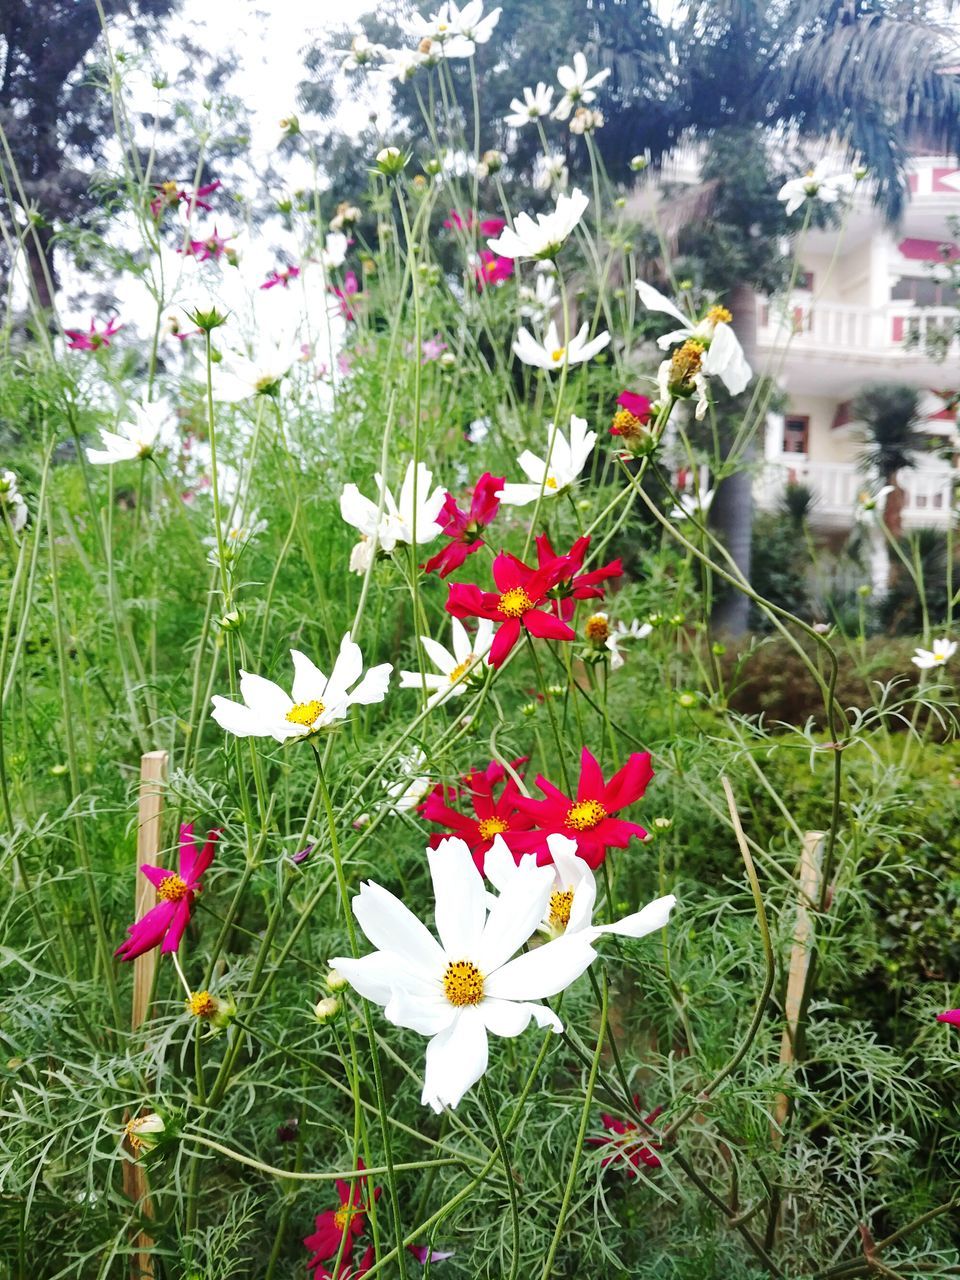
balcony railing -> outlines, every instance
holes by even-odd
[[[760,346],[780,350],[786,348],[792,353],[863,357],[906,362],[927,359],[928,344],[935,341],[945,355],[960,355],[960,339],[957,335],[959,316],[956,308],[918,308],[909,303],[891,303],[882,308],[822,301],[796,297],[790,303],[762,300],[758,302],[758,342]]]
[[[849,528],[855,523],[861,494],[876,488],[867,482],[855,464],[812,462],[798,455],[784,455],[780,462],[768,462],[754,484],[758,506],[765,510],[776,510],[788,483],[804,484],[814,493],[816,500],[810,515],[811,525],[836,529]],[[939,466],[929,464],[902,470],[898,478],[905,495],[902,517],[905,528],[933,527],[946,528],[951,518],[954,482],[960,475],[945,463]]]

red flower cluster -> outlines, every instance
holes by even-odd
[[[649,1142],[641,1138],[638,1125],[632,1121],[618,1119],[604,1112],[601,1117],[604,1129],[617,1136],[588,1138],[588,1144],[594,1146],[609,1146],[615,1149],[600,1162],[603,1167],[611,1164],[626,1165],[627,1176],[631,1179],[637,1179],[641,1164],[651,1169],[661,1168],[662,1162],[655,1152],[661,1148],[657,1142]],[[645,1124],[651,1125],[664,1109],[661,1105],[644,1118]],[[639,1107],[639,1097],[634,1094],[634,1103]]]
[[[448,493],[437,519],[442,526],[442,531],[451,541],[422,567],[427,572],[438,572],[441,577],[445,577],[463,564],[467,557],[485,544],[479,534],[480,530],[492,522],[499,510],[499,496],[505,480],[486,472],[479,478],[472,495],[469,510],[461,510],[452,495]]]
[[[357,276],[352,270],[348,270],[344,276],[342,288],[334,284],[329,286],[330,290],[337,298],[339,302],[340,312],[344,319],[350,322],[354,322],[356,315],[350,300],[360,293],[360,286]]]
[[[559,559],[565,560],[567,565],[564,575],[549,592],[554,612],[565,621],[569,621],[575,613],[576,601],[586,599],[603,599],[604,589],[599,584],[611,578],[621,576],[623,572],[622,561],[618,558],[604,566],[586,573],[580,573],[590,541],[589,534],[577,539],[564,557],[557,557],[546,534],[542,534],[536,540],[539,567],[543,568],[552,564]]]
[[[364,1274],[372,1266],[373,1252],[372,1247],[366,1251],[357,1269],[353,1271],[350,1255],[355,1238],[362,1233],[369,1206],[361,1200],[363,1179],[357,1178],[350,1184],[338,1179],[334,1185],[341,1204],[336,1210],[328,1210],[316,1216],[314,1233],[304,1238],[303,1243],[313,1253],[307,1264],[308,1271],[313,1270],[313,1280],[351,1280]],[[336,1257],[345,1238],[343,1258],[335,1276],[322,1264]],[[382,1187],[374,1188],[374,1203],[380,1198]],[[364,1171],[364,1162],[358,1159],[357,1171]]]
[[[626,848],[632,838],[646,839],[645,828],[615,816],[642,797],[653,775],[649,753],[634,753],[607,783],[596,759],[585,747],[581,756],[581,770],[575,798],[568,797],[539,774],[535,782],[546,798],[542,800],[524,796],[498,763],[493,762],[483,771],[465,775],[463,791],[437,786],[419,808],[425,819],[444,827],[467,842],[479,870],[483,871],[483,859],[497,835],[502,837],[518,863],[523,854],[535,854],[538,863],[547,864],[552,860],[545,838],[555,832],[577,840],[579,854],[594,870],[604,861],[608,847]],[[454,809],[451,803],[466,792],[472,801],[473,817]],[[435,847],[443,837],[433,835],[430,844]],[[506,778],[502,791],[497,797],[494,790]]]

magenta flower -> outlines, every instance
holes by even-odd
[[[477,287],[480,292],[487,285],[499,285],[513,276],[514,270],[514,263],[512,259],[502,257],[489,250],[484,249],[479,252],[480,263],[475,270]]]
[[[261,290],[267,290],[277,286],[288,287],[290,281],[299,277],[300,273],[300,268],[293,266],[271,271],[267,276],[265,282],[259,286]]]
[[[418,1262],[425,1265],[428,1260],[432,1263],[443,1261],[448,1259],[455,1255],[451,1252],[431,1251],[427,1246],[407,1245],[408,1250]]]
[[[207,212],[212,211],[212,207],[204,198],[217,190],[222,185],[219,179],[198,188],[192,195],[173,180],[153,185],[157,194],[150,203],[151,214],[155,219],[159,218],[167,207],[173,207],[182,202],[187,202],[191,208]]]
[[[202,850],[198,851],[191,823],[181,825],[178,872],[143,863],[140,870],[156,888],[158,902],[144,917],[128,927],[128,937],[116,950],[115,955],[126,962],[160,945],[163,953],[176,952],[190,917],[191,904],[196,893],[202,891],[201,878],[212,862],[220,829],[211,829]]]
[[[96,319],[92,318],[89,331],[70,329],[64,331],[66,336],[69,340],[67,349],[93,351],[110,346],[110,340],[123,326],[117,323],[116,318],[111,318],[101,332],[96,329]]]
[[[186,249],[177,251],[193,257],[198,261],[202,262],[212,259],[217,261],[224,256],[230,257],[231,251],[227,242],[234,237],[220,237],[215,224],[212,234],[202,239],[190,240]]]
[[[434,337],[423,340],[421,348],[422,354],[422,363],[439,359],[443,352],[447,350],[447,344],[441,340],[439,333],[432,336]]]
[[[960,1009],[943,1012],[937,1015],[937,1021],[954,1025],[960,1027]]]
[[[452,495],[448,493],[437,519],[444,535],[450,539],[447,545],[423,565],[425,572],[437,572],[444,578],[463,564],[468,556],[484,545],[480,530],[491,523],[499,509],[499,495],[504,483],[504,477],[496,477],[487,472],[479,478],[472,495],[469,510],[461,510]]]
[[[330,291],[338,298],[341,315],[348,321],[354,321],[356,317],[349,300],[360,293],[360,286],[356,275],[352,270],[345,273],[342,288],[334,284],[330,286]]]
[[[476,224],[482,237],[497,237],[507,225],[504,218],[495,217],[487,219],[482,219]],[[449,229],[466,230],[472,230],[475,223],[475,218],[473,210],[469,210],[465,222],[455,210],[450,210],[450,217],[443,222],[443,226]]]

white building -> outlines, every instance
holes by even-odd
[[[925,348],[928,333],[956,331],[960,298],[934,268],[953,239],[947,218],[960,215],[960,166],[943,158],[919,157],[910,166],[910,200],[899,228],[887,228],[865,189],[857,191],[839,229],[808,231],[797,245],[797,285],[786,299],[758,301],[759,370],[775,378],[788,398],[784,413],[770,416],[767,427],[764,466],[756,481],[756,499],[762,509],[774,509],[787,482],[801,482],[817,494],[809,524],[824,533],[851,528],[858,496],[868,486],[858,459],[866,441],[864,431],[851,421],[849,404],[865,383],[908,383],[926,391],[924,427],[939,450],[899,474],[906,496],[903,519],[905,529],[927,526],[945,528],[951,518],[953,486],[960,447],[955,414],[944,403],[960,384],[960,343],[953,339],[946,361],[933,360]],[[960,246],[951,245],[952,253],[960,257]]]

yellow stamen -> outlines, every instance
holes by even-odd
[[[565,355],[566,351],[565,346],[551,351],[551,359],[553,363],[559,363]]]
[[[510,589],[501,595],[499,601],[500,612],[507,618],[520,618],[527,611],[533,607],[533,603],[522,586]]]
[[[555,890],[551,895],[549,903],[549,922],[553,929],[559,932],[564,931],[569,923],[571,909],[574,896],[574,889],[570,887],[565,890]]]
[[[604,614],[596,614],[587,619],[585,626],[585,632],[587,639],[596,644],[603,644],[608,639],[610,632],[608,621]]]
[[[558,486],[557,480],[552,476],[545,479],[545,489],[557,490]]]
[[[358,1216],[354,1210],[348,1205],[343,1205],[334,1215],[334,1222],[336,1226],[342,1233],[348,1230],[353,1217]]]
[[[457,683],[470,668],[476,659],[476,655],[470,654],[467,658],[456,666],[449,674],[449,680],[451,684]]]
[[[318,699],[314,699],[307,702],[295,704],[286,714],[285,718],[288,722],[306,727],[312,728],[317,720],[325,711],[324,703]]]
[[[508,824],[505,820],[495,817],[480,820],[478,824],[478,831],[483,840],[490,840],[495,836],[503,833],[508,830]]]
[[[196,1018],[211,1018],[217,1013],[217,1001],[206,989],[192,994],[186,1002],[187,1011]]]
[[[443,979],[444,993],[449,1002],[456,1007],[476,1006],[482,1001],[484,994],[484,980],[481,971],[468,959],[448,963]]]
[[[612,433],[619,434],[623,439],[632,440],[641,436],[646,429],[642,419],[630,411],[620,407],[614,416],[611,425]]]
[[[694,377],[700,372],[705,347],[701,342],[691,339],[675,350],[670,363],[669,382],[672,389],[676,387],[686,391],[692,389]]]
[[[574,830],[581,831],[591,830],[606,818],[607,812],[604,806],[599,802],[593,799],[576,802],[569,810],[566,819],[566,825]]]
[[[722,323],[730,323],[732,320],[732,313],[725,307],[721,305],[711,307],[706,316],[713,324]]]
[[[184,898],[188,891],[186,883],[179,875],[171,874],[162,879],[156,890],[157,898],[162,901],[178,902]]]

